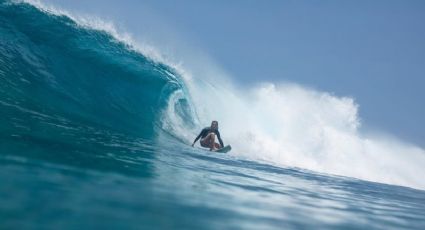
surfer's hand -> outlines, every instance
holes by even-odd
[[[194,147],[194,143],[193,142],[191,146]]]

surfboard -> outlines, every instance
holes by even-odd
[[[230,151],[232,149],[230,145],[226,145],[226,146],[215,151],[215,152],[226,153]]]

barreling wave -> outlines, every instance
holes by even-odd
[[[64,140],[75,144],[82,131],[91,132],[98,130],[106,130],[149,139],[155,136],[161,112],[168,104],[169,97],[182,91],[184,86],[173,68],[144,55],[105,31],[80,25],[68,16],[44,12],[31,4],[3,1],[0,5],[0,68],[0,108],[3,118],[0,124],[2,135],[20,137]],[[181,105],[186,99],[184,94],[175,102]],[[194,119],[190,114],[183,112],[188,120]]]

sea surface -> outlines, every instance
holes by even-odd
[[[371,182],[350,177],[337,176],[294,167],[284,167],[270,162],[250,160],[239,156],[233,151],[227,154],[215,153],[192,147],[169,129],[174,125],[163,114],[171,110],[184,124],[194,130],[202,128],[198,121],[185,83],[174,68],[142,53],[105,31],[82,25],[66,15],[56,14],[27,3],[0,0],[0,229],[425,229],[425,191],[401,186]]]

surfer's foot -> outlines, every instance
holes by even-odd
[[[214,147],[209,149],[211,150],[209,151],[215,151],[219,149]]]

